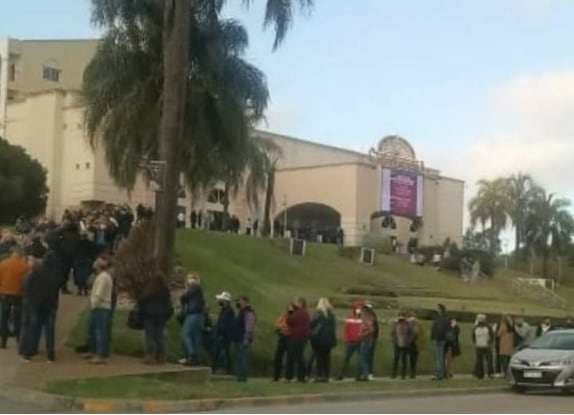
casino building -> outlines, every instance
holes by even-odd
[[[463,181],[442,176],[438,170],[426,167],[413,148],[404,138],[395,135],[383,137],[368,154],[257,130],[252,133],[260,139],[273,140],[282,150],[282,156],[278,161],[275,182],[275,196],[271,214],[274,230],[287,230],[293,235],[314,240],[333,241],[339,229],[343,231],[345,245],[361,245],[366,234],[373,233],[395,238],[402,247],[412,238],[417,238],[421,245],[441,244],[447,237],[461,245],[463,229]],[[153,206],[154,192],[141,180],[130,194],[116,186],[109,176],[101,148],[91,149],[82,122],[83,108],[79,106],[76,93],[65,89],[55,89],[26,95],[7,104],[6,138],[11,142],[22,146],[47,169],[49,193],[46,216],[59,218],[66,208],[88,208],[108,203],[128,203],[134,207],[140,203]],[[222,213],[222,186],[216,186],[193,200],[189,194],[179,200],[180,208],[188,219],[192,210],[216,217]],[[230,202],[230,213],[238,217],[244,229],[255,222],[262,223],[263,209],[255,210],[247,204],[242,191]]]

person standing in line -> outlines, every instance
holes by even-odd
[[[435,375],[434,380],[443,380],[446,378],[445,367],[445,353],[446,337],[449,325],[448,322],[448,318],[446,314],[446,307],[442,304],[438,304],[438,312],[432,324],[431,337],[433,348],[435,364]]]
[[[426,340],[425,334],[424,327],[416,318],[416,316],[413,311],[409,317],[408,320],[411,330],[413,336],[413,340],[409,349],[409,356],[410,378],[415,379],[417,375],[417,370],[419,351],[424,349],[425,345],[422,343]]]
[[[327,298],[321,298],[318,303],[317,307],[317,311],[311,323],[311,343],[316,357],[317,367],[317,382],[328,382],[330,377],[331,355],[331,350],[336,346],[336,322],[335,317],[332,311],[332,307]]]
[[[215,330],[215,344],[213,349],[212,366],[212,373],[215,374],[218,368],[221,366],[225,367],[226,374],[230,375],[232,371],[231,352],[231,343],[233,339],[234,326],[235,322],[235,313],[231,304],[232,298],[231,294],[225,291],[215,297],[221,309],[220,310]]]
[[[516,317],[515,322],[514,328],[515,332],[515,340],[514,345],[516,349],[523,344],[528,343],[531,339],[531,331],[532,333],[531,326],[521,317]]]
[[[277,342],[274,356],[273,379],[274,382],[278,382],[281,378],[283,370],[283,364],[288,351],[288,347],[290,340],[290,331],[287,322],[287,318],[294,310],[292,303],[287,306],[286,312],[277,318],[275,325],[275,329],[277,336]]]
[[[401,364],[401,378],[406,379],[408,351],[411,347],[412,341],[412,335],[411,328],[407,322],[405,314],[400,312],[397,321],[393,324],[391,332],[391,338],[394,349],[393,370],[391,376],[394,380],[397,376],[399,360]]]
[[[445,349],[445,373],[447,378],[452,378],[453,376],[455,359],[461,354],[460,341],[459,343],[460,329],[457,320],[453,318],[449,318],[448,329],[446,334]]]
[[[182,338],[185,349],[185,357],[179,360],[179,364],[188,365],[197,364],[202,344],[202,333],[205,323],[205,303],[203,291],[200,282],[199,274],[192,273],[187,276],[187,290],[180,299],[182,314],[184,317],[182,329]]]
[[[362,320],[361,317],[364,304],[363,302],[355,302],[351,311],[345,322],[344,340],[345,346],[345,354],[343,363],[340,374],[337,380],[343,380],[347,372],[350,361],[354,354],[359,355],[360,345],[360,332],[362,324]]]
[[[74,282],[78,290],[78,296],[88,296],[88,283],[92,273],[93,265],[96,256],[97,250],[95,243],[88,238],[87,232],[83,232],[80,236],[78,243],[77,251],[73,265],[73,272]]]
[[[369,380],[374,380],[374,359],[378,341],[379,337],[379,323],[378,318],[374,310],[372,303],[366,302],[365,304],[371,311],[373,318],[374,331],[373,340],[374,340],[373,345],[369,358],[369,368],[370,366],[369,375]]]
[[[510,359],[514,351],[514,338],[515,334],[513,322],[511,317],[507,315],[504,315],[500,322],[497,334],[499,341],[499,354],[502,376],[507,377],[509,373],[508,371],[509,367]]]
[[[11,255],[0,263],[0,331],[0,347],[6,349],[9,335],[9,322],[12,317],[14,324],[14,334],[17,341],[20,337],[20,333],[22,318],[22,286],[24,278],[27,276],[31,269],[22,249],[18,244],[11,247]]]
[[[370,308],[364,305],[361,311],[361,319],[362,321],[359,334],[360,341],[359,352],[360,360],[359,373],[356,379],[358,381],[369,381],[370,363],[370,356],[374,341],[374,321],[373,314]]]
[[[286,369],[286,378],[289,383],[292,380],[296,372],[298,382],[304,383],[306,379],[307,369],[304,356],[305,348],[310,337],[310,317],[307,308],[307,304],[305,298],[298,297],[293,305],[294,310],[286,319],[290,334],[288,349]]]
[[[499,321],[496,321],[491,325],[494,336],[493,359],[493,363],[495,376],[501,375],[502,371],[501,359],[500,352],[500,338],[498,334],[500,327]]]
[[[21,338],[20,351],[23,359],[27,362],[31,361],[32,357],[37,354],[39,341],[44,331],[46,356],[49,363],[54,363],[56,359],[55,350],[55,327],[59,298],[59,292],[62,282],[61,275],[59,271],[59,260],[53,251],[48,251],[42,260],[36,260],[33,269],[25,280],[23,295],[26,304],[28,316],[28,324],[23,329]]]
[[[255,312],[251,306],[247,296],[240,296],[235,304],[238,311],[235,321],[235,344],[237,381],[241,383],[246,383],[249,375],[250,359],[250,350],[255,336],[256,316]]]
[[[485,314],[479,314],[476,320],[476,324],[473,330],[472,337],[475,348],[476,357],[474,375],[479,379],[483,379],[485,376],[485,371],[489,378],[494,378],[493,368],[492,351],[494,340],[494,334],[491,327],[487,323]],[[486,365],[486,371],[485,368],[485,363]]]
[[[165,338],[166,326],[173,313],[173,309],[170,290],[164,278],[158,270],[155,276],[149,282],[145,288],[138,302],[138,309],[144,324],[145,351],[144,364],[163,364],[166,360],[166,351]]]
[[[110,334],[113,287],[113,281],[109,271],[111,264],[111,260],[106,254],[98,258],[94,266],[96,275],[92,288],[90,298],[91,316],[93,327],[93,335],[91,343],[90,352],[93,357],[89,362],[93,364],[105,364],[109,355],[110,341]]]

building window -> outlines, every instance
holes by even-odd
[[[86,169],[90,169],[90,165],[91,166],[89,162],[85,162],[87,163],[85,165]]]
[[[43,79],[54,82],[59,82],[60,76],[61,71],[57,69],[47,66],[43,66]]]
[[[78,162],[76,165],[76,170],[79,170],[80,169],[80,165]]]
[[[210,203],[219,204],[223,204],[225,199],[225,192],[221,189],[217,189],[218,188],[211,190],[211,191],[208,196],[208,202]]]
[[[16,66],[15,64],[11,64],[9,68],[9,81],[15,81],[16,77]]]

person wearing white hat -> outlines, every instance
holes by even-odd
[[[233,341],[235,313],[231,304],[232,300],[231,293],[224,291],[215,297],[220,307],[220,311],[215,330],[215,340],[212,359],[212,373],[216,373],[219,367],[224,367],[227,374],[231,374],[231,342]]]

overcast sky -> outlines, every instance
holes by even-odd
[[[272,97],[265,129],[324,143],[366,151],[385,135],[399,133],[412,143],[420,159],[447,175],[466,180],[468,194],[473,193],[476,180],[521,170],[531,174],[550,190],[574,200],[574,0],[318,0],[311,16],[298,16],[283,46],[275,53],[271,52],[272,32],[262,32],[263,0],[254,1],[251,12],[244,11],[239,0],[228,0],[227,15],[242,20],[249,29],[251,44],[247,57],[267,73]],[[89,0],[29,0],[20,2],[4,1],[0,18],[0,35],[21,38],[80,38],[97,36],[97,32],[89,25]]]

